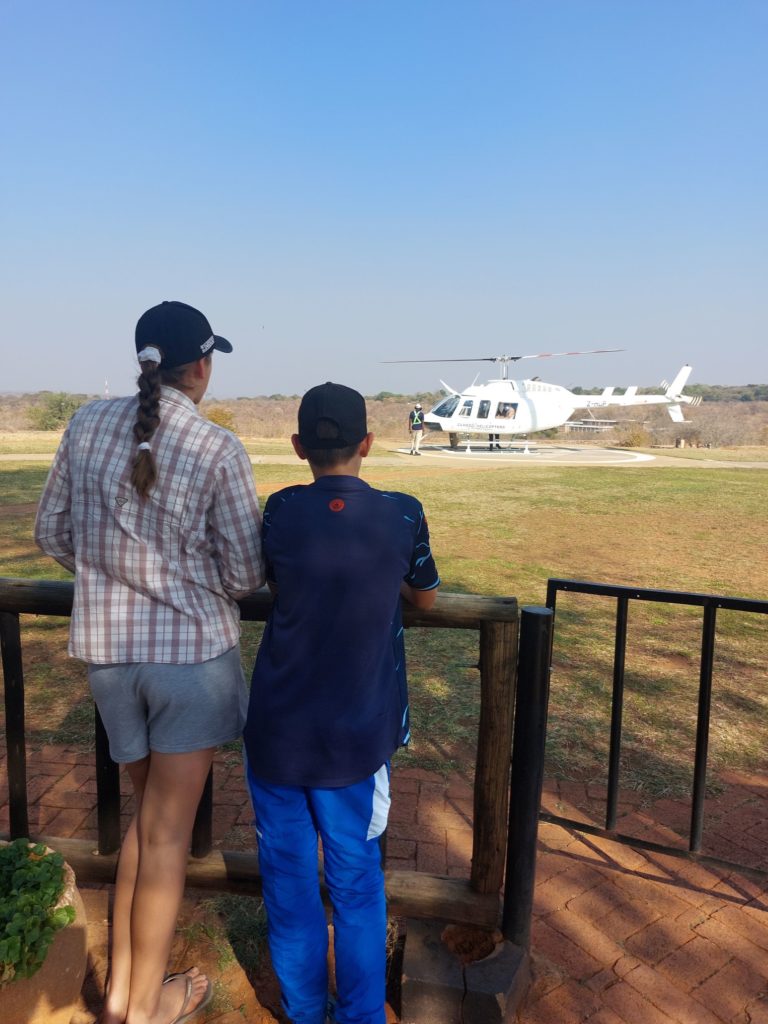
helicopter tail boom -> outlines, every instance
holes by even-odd
[[[701,396],[689,396],[682,393],[692,370],[692,366],[685,364],[670,383],[663,382],[664,394],[638,395],[638,386],[628,386],[623,394],[616,395],[614,386],[605,388],[599,397],[586,399],[583,403],[579,402],[578,407],[591,409],[612,406],[633,406],[661,404],[666,406],[671,419],[675,422],[685,422],[681,406],[683,404],[695,407],[701,403]]]

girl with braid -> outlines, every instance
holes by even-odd
[[[259,511],[250,460],[241,442],[231,433],[205,419],[197,409],[210,381],[213,352],[232,352],[231,343],[213,333],[204,314],[181,302],[165,302],[145,312],[136,326],[136,349],[140,366],[138,397],[91,402],[75,413],[64,434],[42,496],[35,525],[35,541],[76,577],[68,654],[87,662],[89,683],[108,736],[111,756],[128,771],[137,807],[120,851],[114,899],[110,971],[101,1024],[182,1024],[211,1000],[211,981],[195,967],[183,973],[166,973],[182,894],[194,818],[216,747],[241,735],[248,701],[239,658],[239,611],[236,600],[263,585]]]

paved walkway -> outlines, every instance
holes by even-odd
[[[746,873],[715,870],[670,856],[644,853],[619,844],[550,825],[541,826],[532,942],[534,981],[521,1024],[670,1024],[768,1024],[768,880],[757,881]],[[395,771],[388,843],[389,866],[467,877],[471,850],[471,787],[461,778],[448,779],[417,769]],[[96,839],[95,772],[91,759],[65,748],[47,747],[29,756],[29,789],[32,829],[51,835]],[[706,853],[768,869],[768,780],[731,773],[725,793],[707,802],[705,826]],[[221,753],[215,771],[214,830],[218,846],[251,849],[250,811],[237,755]],[[620,806],[619,830],[683,847],[689,812],[686,803],[665,799],[644,807],[633,793]],[[105,969],[107,891],[96,889],[85,892],[90,913],[91,967],[82,1005],[72,1024],[92,1024]],[[548,784],[543,804],[553,813],[598,822],[604,807],[603,787],[573,783]],[[234,1005],[219,1001],[201,1022],[260,1024],[273,1019],[240,984]],[[9,828],[6,785],[0,792],[0,832]],[[181,940],[176,955],[182,961],[186,951]],[[0,764],[0,780],[7,780],[4,759]],[[212,969],[222,975],[212,950]],[[125,798],[124,815],[130,814],[130,801]],[[194,900],[185,910],[194,914]]]

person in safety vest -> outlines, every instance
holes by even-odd
[[[419,449],[423,435],[424,425],[422,406],[417,403],[409,415],[409,431],[411,439],[410,455],[421,455]]]

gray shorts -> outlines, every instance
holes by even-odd
[[[160,753],[185,753],[217,746],[237,738],[242,732],[247,711],[248,695],[240,662],[239,645],[207,662],[192,664],[131,663],[127,664],[88,665],[89,684],[107,733],[111,758],[118,763],[130,763],[146,757],[151,750]]]

